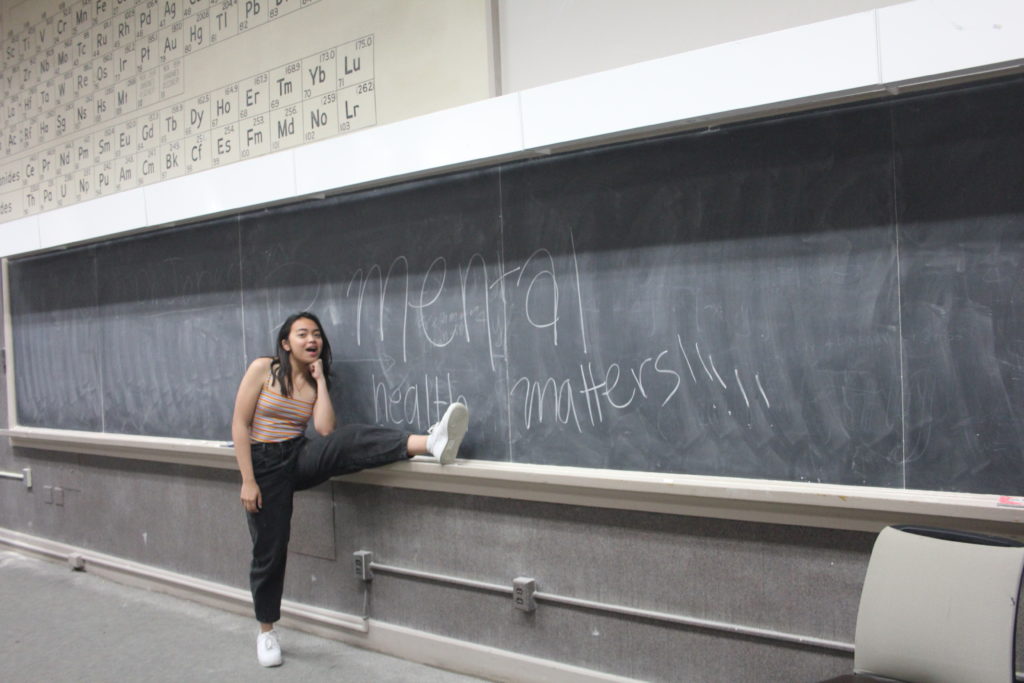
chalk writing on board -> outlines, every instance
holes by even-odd
[[[538,249],[520,266],[507,270],[500,263],[489,265],[487,258],[479,252],[471,254],[463,263],[453,264],[458,277],[448,275],[453,266],[445,257],[436,257],[422,274],[411,274],[407,256],[396,256],[386,267],[376,263],[355,269],[347,281],[343,297],[355,301],[353,325],[356,331],[356,343],[361,346],[364,341],[364,314],[368,312],[377,329],[366,331],[384,342],[389,330],[401,338],[401,360],[407,363],[409,329],[433,347],[444,349],[459,337],[472,344],[478,336],[485,336],[493,372],[500,351],[493,333],[495,312],[491,304],[492,289],[501,284],[500,292],[503,297],[505,286],[525,289],[526,321],[535,329],[549,331],[552,346],[559,346],[559,278],[556,261],[547,249]],[[442,296],[454,290],[458,309],[448,328],[442,332],[432,328],[431,308],[442,304]],[[584,322],[584,313],[580,299],[579,317]],[[394,307],[401,308],[400,316],[392,315]],[[579,292],[579,273],[577,269],[575,276]],[[541,280],[547,285],[546,289],[539,287]],[[483,311],[476,315],[474,305]],[[389,293],[397,299],[389,302]]]
[[[383,373],[370,375],[374,420],[399,425],[420,425],[433,423],[450,403],[457,400],[472,406],[473,398],[460,391],[459,373],[425,374],[418,380],[392,370],[396,363],[408,364],[410,337],[437,349],[447,349],[458,339],[470,346],[486,345],[491,371],[496,372],[503,355],[494,338],[495,312],[515,290],[523,303],[523,314],[518,323],[538,332],[551,348],[559,347],[562,316],[566,313],[563,286],[571,286],[572,316],[579,318],[578,347],[582,350],[569,373],[509,377],[507,393],[521,427],[529,430],[547,422],[570,427],[581,433],[606,421],[610,411],[624,411],[650,404],[658,410],[678,401],[685,381],[695,386],[702,382],[735,394],[748,410],[758,401],[764,410],[772,408],[758,370],[735,367],[720,368],[714,353],[678,333],[633,362],[603,358],[599,363],[587,348],[586,331],[590,322],[581,293],[585,288],[572,235],[569,230],[570,253],[564,258],[556,258],[549,248],[537,248],[518,264],[492,263],[478,251],[459,262],[437,255],[421,273],[410,272],[410,258],[401,254],[385,264],[377,263],[357,267],[349,274],[343,292],[350,305],[342,311],[342,324],[354,327],[357,346],[399,338],[401,351],[397,359],[383,350],[377,360]],[[722,407],[731,416],[731,407]]]
[[[528,430],[537,424],[552,420],[563,425],[571,425],[581,432],[585,426],[595,426],[605,421],[607,412],[611,410],[621,411],[649,402],[661,407],[668,405],[679,393],[682,383],[682,364],[672,365],[669,348],[664,348],[645,357],[638,364],[626,367],[618,362],[607,363],[604,368],[595,368],[593,361],[581,361],[578,366],[578,375],[563,377],[518,377],[512,383],[509,390],[510,400],[522,402],[522,425]],[[744,389],[739,368],[732,368],[736,381],[735,389],[741,396],[747,408],[751,408],[751,402]],[[659,385],[662,389],[669,387],[667,391],[654,392],[653,376],[672,379],[668,385]],[[728,385],[709,372],[710,381],[728,389]],[[765,409],[771,408],[763,389],[760,394]],[[758,373],[750,373],[756,383],[760,386]],[[694,385],[698,380],[693,375]]]
[[[454,392],[451,372],[442,376],[425,374],[422,378],[422,382],[406,383],[400,386],[389,386],[387,382],[375,375],[371,375],[373,395],[374,417],[378,423],[404,424],[413,425],[432,424],[437,422],[451,403],[460,402],[468,405],[472,402],[467,397]]]

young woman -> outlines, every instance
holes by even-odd
[[[241,501],[245,509],[253,545],[250,584],[260,631],[257,641],[258,660],[264,666],[278,666],[282,661],[280,646],[273,625],[279,620],[291,519],[293,493],[322,483],[332,477],[403,460],[416,455],[434,455],[442,465],[453,462],[468,425],[468,411],[462,403],[453,403],[427,435],[410,434],[385,427],[347,424],[338,428],[329,392],[331,349],[317,317],[308,311],[291,315],[280,328],[277,338],[276,356],[259,358],[252,362],[242,380],[236,398],[232,426],[235,453],[242,478]],[[310,439],[304,435],[310,418],[318,435]]]

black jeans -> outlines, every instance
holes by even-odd
[[[379,426],[347,425],[338,428],[328,436],[309,439],[301,437],[278,443],[257,443],[252,445],[252,458],[254,473],[262,494],[262,507],[258,513],[246,513],[253,544],[250,583],[257,620],[265,624],[279,621],[293,505],[293,493],[316,486],[332,477],[388,464],[406,459],[408,433]]]

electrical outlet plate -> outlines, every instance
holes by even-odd
[[[518,577],[513,580],[513,602],[516,609],[528,612],[532,612],[536,610],[536,601],[534,596],[536,589],[536,581],[532,578],[522,577]]]
[[[373,577],[371,566],[372,560],[372,552],[363,550],[354,553],[355,573],[357,577],[364,581],[371,581]]]

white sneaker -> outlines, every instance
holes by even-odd
[[[258,660],[261,665],[265,667],[274,667],[282,664],[282,654],[277,634],[275,630],[259,633],[257,641],[257,650]]]
[[[449,406],[441,420],[431,427],[428,431],[427,449],[433,455],[438,458],[441,465],[451,464],[456,458],[459,447],[468,427],[468,409],[464,404],[456,402]]]

